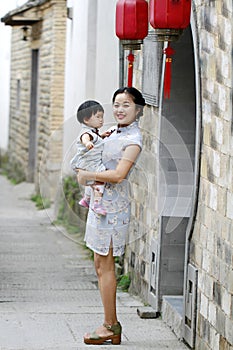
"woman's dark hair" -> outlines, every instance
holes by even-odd
[[[104,110],[102,106],[99,102],[92,100],[87,100],[80,105],[77,111],[77,119],[80,123],[84,123],[84,119],[90,119],[92,115],[97,113],[98,112],[104,112]]]
[[[133,87],[122,87],[115,91],[114,95],[113,93],[112,103],[114,103],[117,95],[123,93],[128,93],[132,98],[135,104],[140,108],[140,113],[139,111],[138,117],[142,116],[143,114],[143,107],[146,105],[145,100],[142,95],[140,91]]]

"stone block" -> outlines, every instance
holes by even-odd
[[[207,319],[208,315],[208,298],[202,293],[201,292],[200,299],[200,313],[203,317]]]
[[[221,307],[222,296],[221,291],[221,286],[218,282],[214,282],[213,285],[213,299],[216,303],[217,305]]]
[[[147,319],[158,318],[159,314],[151,307],[139,307],[137,310],[137,314],[138,314],[140,318]]]
[[[182,337],[182,326],[183,306],[183,297],[181,296],[165,296],[163,297],[162,310],[162,318],[165,323],[171,328],[178,338],[179,339],[183,338]]]
[[[226,315],[229,317],[231,316],[231,302],[232,302],[231,298],[231,294],[224,288],[222,288],[222,308]]]
[[[231,266],[230,266],[225,263],[221,261],[220,264],[220,278],[219,280],[222,286],[226,288],[227,278],[227,277],[229,273],[230,268],[231,270]]]
[[[231,319],[227,317],[226,318],[226,333],[225,335],[226,339],[229,343],[229,344],[233,345],[233,323],[232,319]]]
[[[231,266],[232,262],[232,253],[233,255],[232,249],[232,245],[226,242],[224,242],[224,260],[227,265]]]
[[[211,124],[209,123],[210,124],[206,124],[203,129],[203,141],[206,145],[210,146],[211,144]]]
[[[203,256],[202,267],[206,272],[210,273],[211,269],[211,266],[212,262],[211,255],[207,250],[203,250]]]
[[[212,184],[210,184],[209,187],[209,207],[215,211],[216,211],[217,207],[218,197],[218,187],[216,185]]]
[[[219,343],[220,335],[217,333],[215,328],[210,328],[210,344],[209,344],[211,349],[218,350],[220,350]]]
[[[209,320],[210,324],[216,328],[216,320],[217,312],[217,308],[216,304],[212,301],[209,301],[208,318],[208,322]]]
[[[231,237],[231,230],[232,232],[231,227],[232,221],[228,218],[224,217],[223,216],[221,220],[222,222],[222,231],[221,229],[222,237],[223,239],[228,242],[231,242],[232,238]]]
[[[226,205],[227,193],[227,189],[223,187],[217,186],[218,191],[217,198],[217,209],[218,211],[222,216],[223,219],[226,215]]]
[[[233,219],[233,193],[229,191],[227,193],[227,199],[226,203],[227,209],[227,213],[226,213],[228,218]]]
[[[200,335],[204,341],[208,344],[210,343],[210,325],[208,321],[203,317],[201,317],[200,330]]]
[[[221,176],[220,175],[220,153],[216,151],[212,150],[211,155],[212,171],[213,175],[217,177]]]
[[[216,328],[217,332],[223,336],[224,338],[225,336],[226,317],[223,311],[218,307],[217,310],[217,315],[216,320],[217,320],[216,324]]]
[[[219,350],[230,350],[230,346],[226,339],[224,337],[220,336],[219,345]]]
[[[228,275],[227,277],[227,281],[226,285],[227,283],[227,288],[232,295],[233,295],[233,270],[230,270]],[[233,298],[232,300],[232,306],[233,304]],[[232,313],[233,315],[233,311],[232,309]]]

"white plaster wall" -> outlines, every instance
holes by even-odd
[[[0,70],[0,150],[5,152],[8,146],[9,112],[10,90],[10,60],[11,38],[11,27],[4,24],[5,23],[0,22],[0,65],[1,69]],[[4,16],[10,11],[14,9],[23,4],[27,0],[10,0],[6,1],[0,1],[0,19]]]
[[[118,49],[119,45],[119,41],[115,33],[115,16],[116,0],[108,1],[110,0],[98,0],[97,33],[97,44],[96,67],[96,83],[95,85],[96,97],[100,99],[104,103],[109,103],[111,99],[113,93],[118,87],[118,81],[119,63],[118,59],[119,55]]]
[[[115,12],[117,0],[98,0],[97,32],[97,38],[96,69],[95,92],[96,99],[103,103],[105,111],[105,124],[108,128],[110,124],[115,122],[112,116],[112,110],[111,101],[113,92],[119,87],[119,40],[115,33]]]
[[[0,31],[0,37],[5,39],[0,41],[0,68],[1,66],[0,73],[0,150],[7,151],[8,141],[9,115],[9,108],[10,86],[10,49],[11,27],[5,27],[4,24],[1,24]]]
[[[111,100],[112,94],[118,87],[118,64],[119,60],[118,55],[118,39],[115,34],[115,10],[116,0],[112,1],[106,0],[97,0],[93,2],[92,0],[68,0],[67,6],[73,8],[73,20],[67,19],[67,36],[66,59],[65,93],[64,144],[64,157],[63,172],[69,172],[69,160],[74,151],[73,144],[81,127],[76,120],[76,111],[78,106],[86,99],[94,99],[102,103],[106,111],[105,116],[105,121],[108,127],[110,121],[113,121],[111,113]]]
[[[1,66],[0,73],[0,150],[7,151],[8,141],[9,115],[9,108],[10,86],[10,56],[11,34],[11,27],[7,26],[3,23],[0,22],[0,68]],[[0,5],[0,17],[2,17],[10,10],[14,7],[16,1],[11,2],[3,4],[3,1]]]
[[[77,104],[85,98],[86,82],[86,77],[85,73],[86,69],[87,45],[87,35],[88,7],[88,1],[68,1],[68,7],[73,7],[73,20],[67,19],[67,30],[66,53],[66,61],[65,84],[65,120],[66,120],[73,116],[76,110]]]

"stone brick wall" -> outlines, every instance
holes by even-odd
[[[43,21],[38,22],[31,26],[28,41],[22,41],[22,31],[20,27],[13,27],[12,34],[11,98],[10,105],[10,123],[9,148],[10,162],[13,166],[19,167],[27,180],[28,178],[29,134],[30,123],[29,119],[30,113],[31,67],[31,49],[39,49],[38,103],[37,112],[36,159],[35,181],[37,189],[41,191],[43,195],[52,199],[54,198],[62,160],[63,125],[64,85],[65,47],[66,23],[66,0],[51,1],[46,2],[37,8]],[[20,81],[21,88],[20,101],[20,106],[16,107],[17,101],[17,80]],[[30,17],[36,8],[31,8],[26,11],[26,16]]]
[[[144,300],[148,301],[148,295],[150,268],[150,246],[152,237],[158,239],[158,219],[157,196],[157,170],[158,162],[155,160],[159,157],[157,155],[158,139],[157,135],[158,131],[158,112],[157,108],[152,108],[147,106],[144,110],[144,115],[140,120],[140,126],[143,137],[143,149],[134,171],[131,177],[133,194],[131,204],[131,226],[129,236],[129,244],[126,250],[126,270],[131,276],[131,292],[139,293]]]
[[[197,33],[198,43],[194,46],[200,49],[197,53],[200,69],[201,92],[199,91],[201,102],[201,114],[202,132],[200,182],[197,213],[193,229],[189,261],[198,268],[198,287],[196,349],[211,349],[218,350],[233,349],[233,272],[232,268],[233,256],[233,174],[232,91],[232,1],[228,0],[205,1],[197,0],[193,2],[193,24]],[[132,202],[132,224],[129,238],[130,242],[126,250],[126,259],[125,270],[132,276],[131,291],[139,293],[147,302],[148,298],[149,270],[149,251],[152,237],[158,238],[157,212],[156,210],[157,188],[152,184],[156,184],[157,169],[156,165],[158,125],[158,109],[148,106],[140,123],[143,132],[144,148],[138,165],[139,169],[133,174],[133,182],[134,198]],[[139,53],[135,65],[135,84],[141,91],[142,57]]]
[[[39,183],[41,193],[45,196],[50,192],[50,198],[54,199],[59,179],[62,159],[63,135],[64,103],[64,78],[65,56],[66,22],[66,1],[61,0],[59,1],[51,1],[52,7],[48,7],[44,11],[41,39],[42,45],[40,49],[40,82],[38,122],[38,130],[40,130],[38,141],[38,155],[42,162],[38,166],[39,180],[37,177],[37,183]]]
[[[23,178],[28,177],[26,172],[28,161],[29,117],[29,111],[30,107],[28,99],[28,93],[30,90],[30,78],[29,74],[30,70],[30,51],[27,44],[21,40],[22,38],[22,30],[12,30],[11,71],[10,115],[9,136],[9,149],[10,171],[16,172],[14,171],[20,172],[20,176]],[[17,96],[17,84],[19,89],[18,93],[21,96]],[[17,47],[17,50],[14,48]]]
[[[198,283],[198,305],[197,340],[196,349],[230,349],[229,345],[233,346],[233,326],[232,311],[233,281],[232,260],[233,256],[232,237],[233,231],[232,156],[232,24],[232,3],[228,1],[214,1],[206,3],[196,1],[197,24],[200,41],[200,52],[202,95],[202,119],[203,135],[201,167],[200,189],[197,214],[192,241],[191,261],[198,267],[199,274]]]

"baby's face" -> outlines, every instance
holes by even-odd
[[[104,120],[103,115],[105,114],[101,111],[99,111],[95,114],[92,114],[91,118],[85,120],[85,124],[90,127],[97,128],[101,128],[103,125]]]

